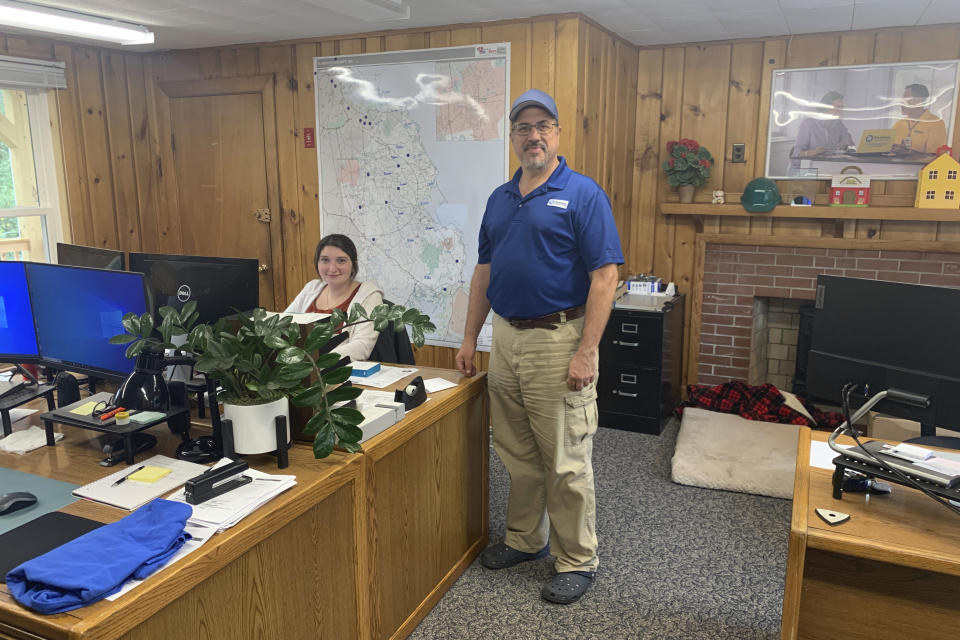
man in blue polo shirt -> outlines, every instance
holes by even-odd
[[[521,165],[511,181],[496,189],[488,200],[479,235],[479,260],[472,279],[463,343],[457,355],[457,368],[468,377],[475,374],[476,339],[489,310],[493,309],[493,340],[488,375],[494,445],[511,478],[505,541],[486,548],[480,559],[487,568],[500,569],[554,553],[557,575],[540,590],[546,600],[566,605],[579,599],[593,582],[598,563],[595,524],[595,496],[591,456],[593,437],[597,428],[596,387],[599,342],[606,324],[618,281],[618,265],[624,261],[608,197],[592,179],[572,171],[558,154],[560,131],[556,102],[546,93],[533,89],[520,96],[511,108],[511,143]]]

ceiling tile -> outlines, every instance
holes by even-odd
[[[889,0],[873,0],[867,1],[859,0],[855,8],[853,25],[853,29],[869,29],[902,26],[911,26],[917,23],[925,6],[923,3],[916,2],[912,3]]]
[[[800,9],[783,7],[783,12],[790,34],[800,34],[849,30],[853,17],[853,3],[848,5],[834,8],[828,10],[822,9]]]
[[[960,3],[955,0],[930,0],[929,4],[923,12],[917,24],[935,24],[960,23]]]
[[[735,15],[717,15],[717,19],[724,27],[732,38],[750,38],[764,36],[786,35],[790,33],[784,15],[777,9],[765,9],[767,10],[745,12]]]

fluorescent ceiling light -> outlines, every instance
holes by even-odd
[[[10,0],[0,0],[0,25],[49,33],[108,41],[124,45],[132,45],[153,44],[155,35],[144,26],[58,9]]]
[[[396,20],[405,20],[410,18],[410,7],[402,0],[305,0],[311,4],[357,19],[370,22]]]

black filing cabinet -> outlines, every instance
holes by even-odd
[[[660,435],[663,421],[679,400],[680,386],[684,308],[684,295],[677,296],[656,307],[633,304],[628,301],[635,296],[627,295],[619,300],[612,311],[600,346],[598,392],[599,426]]]

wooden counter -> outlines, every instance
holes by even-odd
[[[104,600],[71,612],[46,616],[36,614],[15,603],[4,585],[0,585],[0,638],[175,639],[328,638],[332,639],[406,637],[487,543],[487,506],[488,425],[485,376],[463,379],[454,371],[420,368],[423,378],[442,377],[461,383],[455,388],[430,395],[431,399],[396,425],[365,443],[361,455],[338,452],[323,460],[314,460],[310,446],[296,443],[290,450],[290,468],[279,472],[296,474],[298,484],[182,560],[154,575],[143,584],[113,602]],[[59,426],[65,436],[61,443],[20,456],[0,452],[0,465],[82,485],[110,473],[96,463],[103,457],[95,432]],[[115,521],[129,512],[80,500],[65,507],[63,511],[105,522]],[[161,441],[155,452],[171,456],[179,440],[164,425],[150,429]],[[252,467],[277,474],[275,459],[269,456],[245,456]]]

